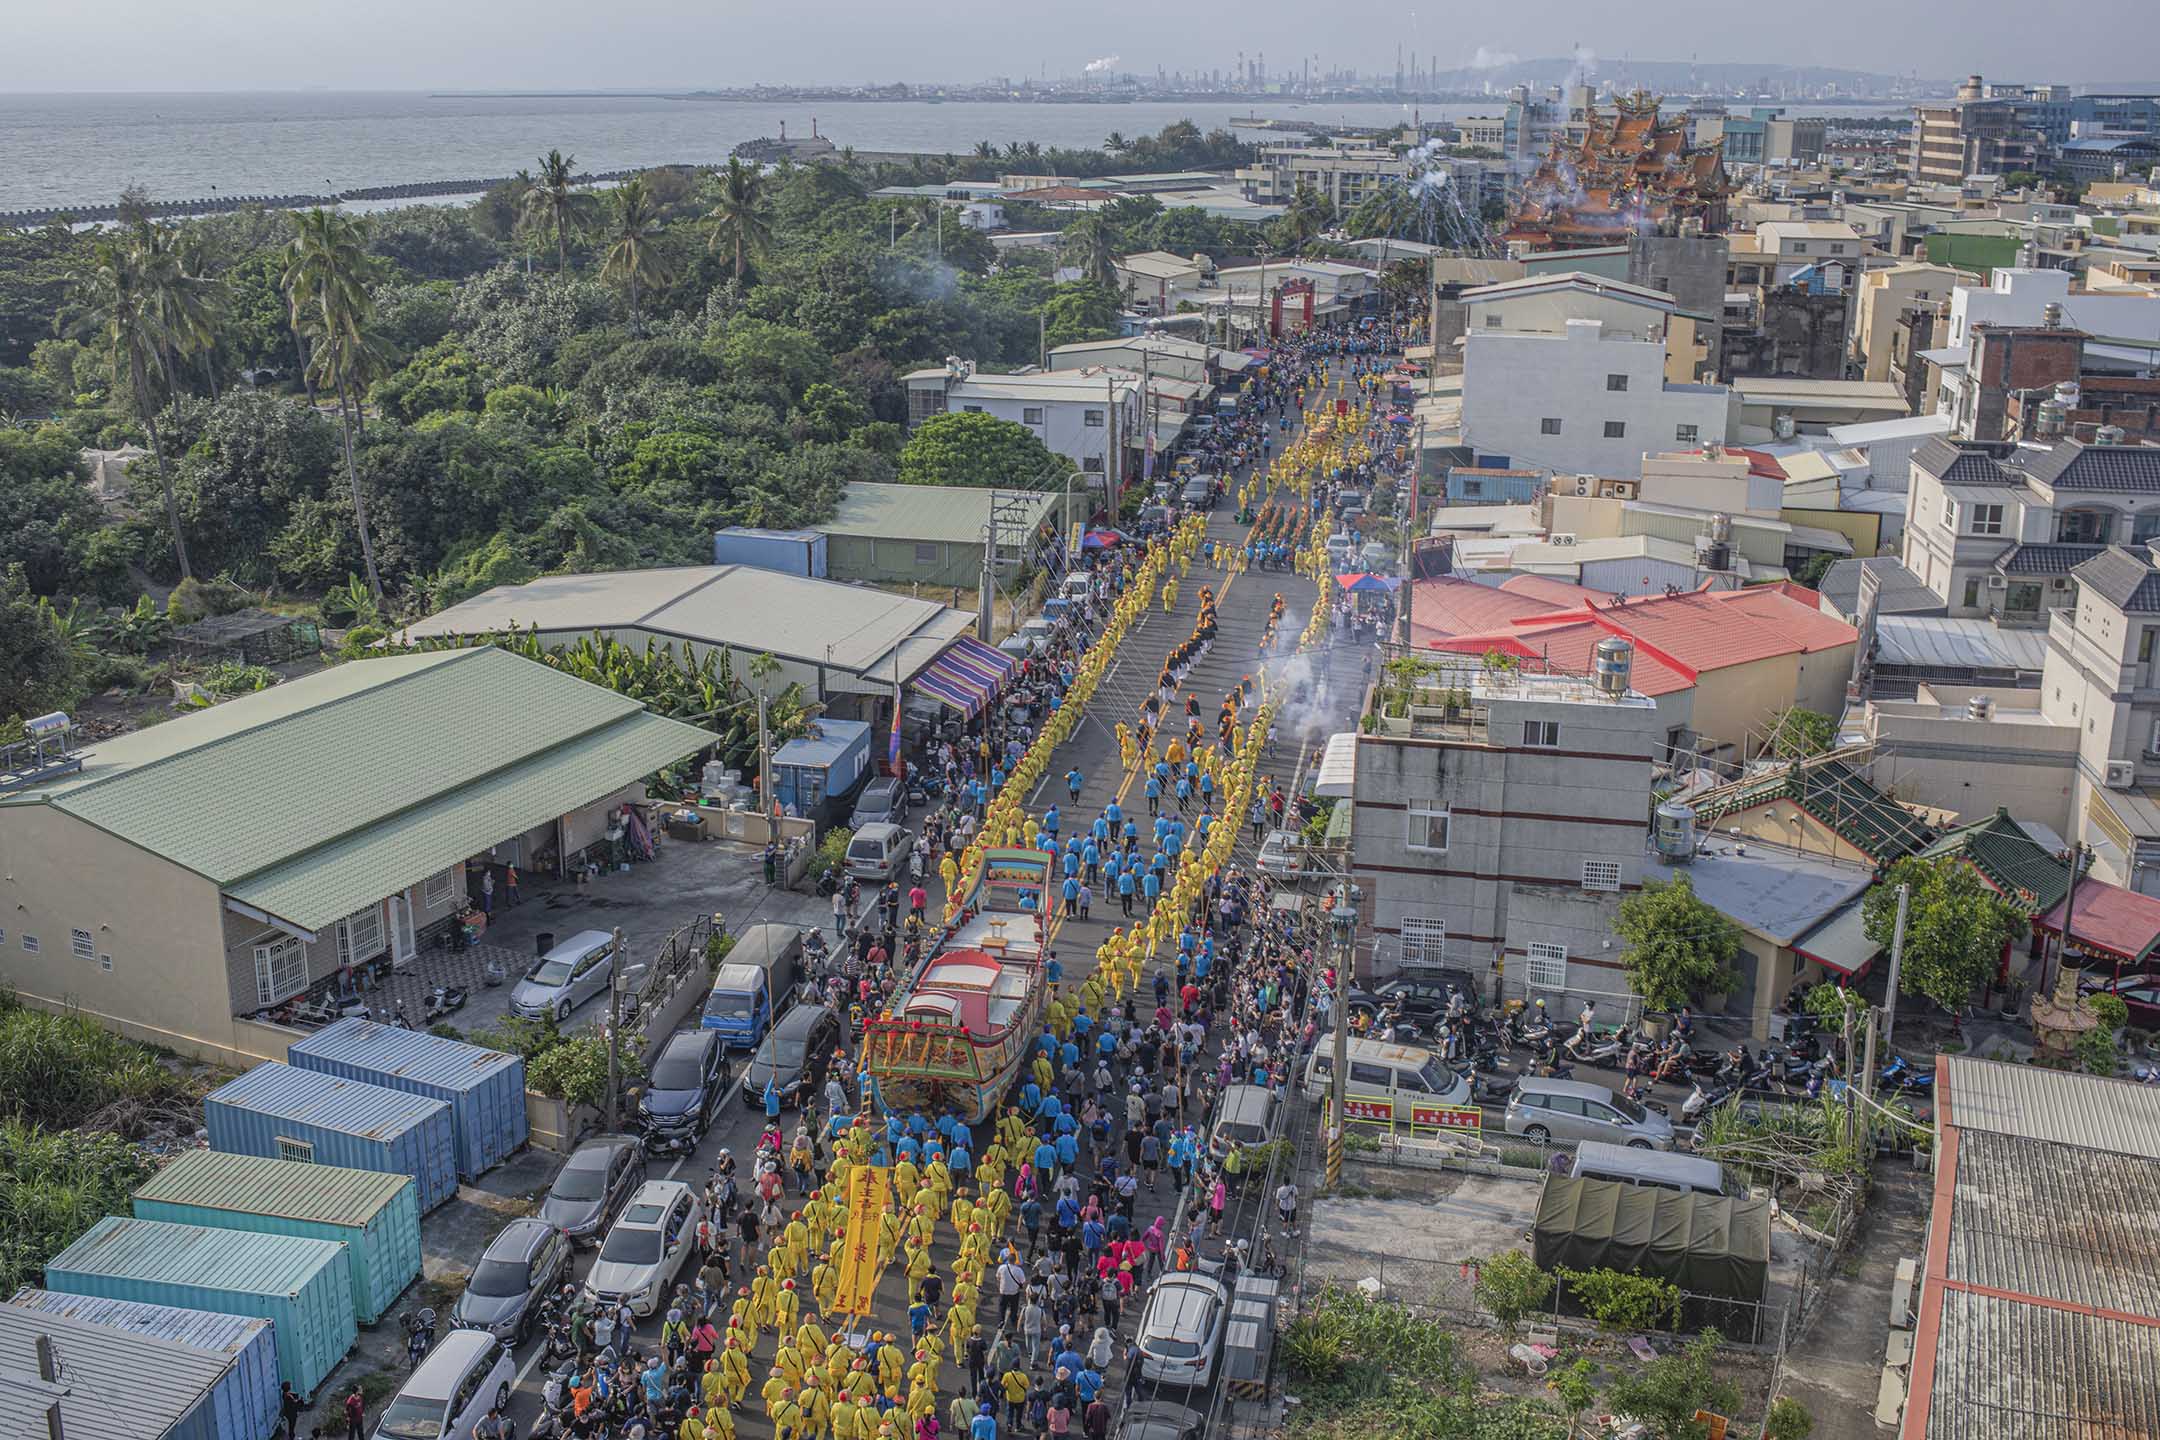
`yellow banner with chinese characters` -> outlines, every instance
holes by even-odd
[[[862,1165],[854,1167],[849,1176],[847,1200],[848,1222],[842,1248],[836,1306],[841,1313],[863,1317],[870,1313],[878,1280],[883,1267],[879,1254],[879,1220],[890,1203],[891,1187],[890,1170],[886,1167]]]

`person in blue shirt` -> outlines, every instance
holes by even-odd
[[[1114,1056],[1118,1047],[1118,1040],[1114,1031],[1106,1028],[1096,1036],[1096,1048],[1101,1059],[1108,1060]]]
[[[1192,785],[1190,780],[1181,775],[1176,782],[1175,793],[1180,812],[1184,810],[1192,795]]]
[[[1041,1093],[1039,1085],[1032,1079],[1025,1083],[1022,1092],[1022,1101],[1025,1109],[1032,1111],[1040,1101]]]
[[[1150,815],[1158,815],[1163,786],[1159,778],[1150,774],[1143,787]],[[1131,833],[1130,825],[1127,833]]]
[[[1057,835],[1061,819],[1059,808],[1054,804],[1045,811],[1040,821],[1040,828],[1041,832],[1052,837]]]
[[[1004,782],[1005,773],[1001,765],[993,765],[990,777],[990,788],[993,795],[1001,790]]]
[[[1197,948],[1197,937],[1190,925],[1181,927],[1177,939],[1177,944],[1181,953],[1190,956]]]
[[[1069,1070],[1078,1063],[1080,1050],[1074,1041],[1068,1040],[1061,1045],[1058,1059],[1061,1069]]]
[[[1055,1209],[1055,1223],[1060,1230],[1072,1230],[1078,1223],[1080,1208],[1077,1200],[1069,1195],[1058,1198]]]
[[[1162,884],[1159,870],[1150,869],[1143,878],[1142,886],[1147,907],[1151,914],[1161,892]]]
[[[1215,786],[1212,775],[1204,771],[1199,778],[1198,785],[1204,809],[1211,812]]]
[[[1075,1166],[1078,1161],[1077,1139],[1074,1133],[1067,1131],[1058,1134],[1054,1146],[1058,1164],[1069,1168]]]
[[[1104,818],[1109,825],[1116,826],[1122,818],[1121,808],[1117,801],[1113,800],[1105,807]]]
[[[1045,965],[1046,975],[1053,988],[1061,983],[1063,974],[1063,967],[1054,950],[1047,954]]]
[[[1203,951],[1197,954],[1192,968],[1195,979],[1203,981],[1208,978],[1212,965],[1212,953]]]
[[[1117,889],[1123,918],[1132,918],[1136,891],[1139,887],[1137,879],[1132,869],[1126,868],[1119,871],[1117,878]]]
[[[1083,1008],[1075,1013],[1070,1023],[1075,1039],[1084,1044],[1094,1022],[1087,1010]],[[1076,1052],[1068,1064],[1077,1063],[1078,1056]]]
[[[781,1112],[781,1101],[774,1080],[769,1079],[763,1097],[763,1103],[768,1120],[777,1120]]]
[[[1061,885],[1061,894],[1063,902],[1063,914],[1068,920],[1077,917],[1078,898],[1080,886],[1077,878],[1069,872]]]
[[[973,805],[979,815],[985,808],[988,795],[988,791],[983,781],[979,778],[970,782],[970,788]]]
[[[1065,778],[1072,802],[1077,804],[1080,798],[1084,783],[1083,772],[1076,767],[1066,772]]]
[[[1135,820],[1127,820],[1122,831],[1122,838],[1127,844],[1128,848],[1137,840],[1138,832]]]
[[[1057,1151],[1053,1143],[1046,1138],[1039,1141],[1034,1151],[1033,1160],[1038,1185],[1045,1184],[1054,1171],[1057,1160]]]
[[[1061,858],[1061,872],[1068,880],[1077,876],[1080,868],[1080,862],[1077,853],[1067,850]]]
[[[1174,832],[1165,839],[1164,852],[1171,866],[1179,863],[1182,857],[1183,841],[1181,836]]]
[[[1159,882],[1165,877],[1168,869],[1168,858],[1165,852],[1158,849],[1150,859],[1149,868]]]
[[[970,1424],[967,1440],[998,1440],[999,1430],[992,1401],[984,1401],[979,1404],[977,1414]]]
[[[1098,881],[1100,874],[1100,851],[1095,840],[1091,839],[1082,847],[1080,857],[1088,882],[1092,885]]]
[[[1074,1374],[1074,1384],[1076,1392],[1083,1406],[1092,1403],[1104,1383],[1104,1377],[1090,1368],[1084,1367]]]
[[[1106,1228],[1102,1222],[1091,1218],[1083,1223],[1081,1230],[1082,1246],[1091,1259],[1100,1251],[1106,1237]]]

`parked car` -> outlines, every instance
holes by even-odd
[[[1504,1130],[1540,1145],[1555,1141],[1598,1141],[1638,1148],[1671,1149],[1674,1133],[1669,1117],[1616,1094],[1603,1085],[1525,1076],[1507,1102]]]
[[[801,1096],[822,1084],[833,1053],[842,1043],[841,1024],[828,1006],[797,1004],[767,1035],[744,1067],[741,1090],[746,1105],[762,1107],[768,1082],[777,1090],[784,1107],[797,1104]]]
[[[1432,1036],[1449,1011],[1451,992],[1459,993],[1468,1009],[1473,1013],[1479,1008],[1475,981],[1466,971],[1451,969],[1439,971],[1420,971],[1417,978],[1402,977],[1382,982],[1369,989],[1353,988],[1347,997],[1351,1012],[1377,1015],[1390,1007],[1421,1036]]]
[[[2147,1030],[2160,1029],[2160,975],[2140,974],[2122,976],[2116,979],[2093,979],[2081,981],[2079,988],[2081,994],[2113,994],[2123,1000],[2128,1009],[2130,1026]]]
[[[1302,839],[1293,832],[1286,830],[1273,830],[1265,836],[1254,863],[1259,872],[1274,879],[1298,880],[1303,872]]]
[[[845,871],[856,878],[881,884],[905,872],[913,838],[908,830],[894,823],[873,823],[856,830],[850,840],[845,859]]]
[[[1150,1288],[1134,1342],[1142,1377],[1158,1384],[1196,1389],[1207,1386],[1212,1380],[1229,1307],[1229,1294],[1222,1282],[1194,1272],[1177,1272],[1164,1276]]]
[[[449,1333],[419,1366],[378,1416],[373,1433],[375,1440],[464,1440],[492,1407],[506,1411],[515,1380],[515,1366],[510,1347],[484,1331],[466,1330]]]
[[[539,956],[511,992],[510,1007],[515,1014],[530,1019],[553,1019],[559,1024],[567,1021],[574,1008],[606,992],[613,972],[614,940],[610,931],[587,930],[570,937]]]
[[[451,1314],[451,1324],[458,1329],[483,1330],[513,1346],[522,1342],[531,1330],[542,1300],[564,1281],[571,1245],[564,1233],[539,1218],[522,1218],[511,1221],[488,1245]]]
[[[595,1241],[629,1197],[646,1179],[645,1159],[641,1144],[629,1136],[609,1135],[586,1140],[568,1159],[538,1211],[539,1218],[560,1230],[575,1242]]]
[[[1188,1407],[1165,1401],[1147,1401],[1126,1406],[1121,1413],[1113,1435],[1115,1440],[1199,1440],[1206,1423],[1205,1416]]]
[[[704,1135],[722,1101],[725,1040],[719,1030],[702,1028],[673,1034],[653,1064],[641,1099],[639,1118],[645,1147],[652,1152],[690,1151]]]
[[[656,1313],[696,1248],[696,1232],[703,1210],[695,1189],[679,1180],[649,1181],[639,1189],[609,1231],[585,1281],[586,1298],[603,1307],[626,1303],[635,1315],[648,1316]]]
[[[1203,474],[1193,477],[1185,482],[1180,491],[1180,503],[1188,508],[1213,509],[1216,502],[1215,476]]]
[[[858,830],[872,823],[899,823],[906,818],[907,810],[905,784],[897,777],[883,776],[870,779],[859,794],[848,823],[851,830]]]

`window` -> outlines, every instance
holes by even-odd
[[[939,546],[935,543],[915,543],[914,548],[914,554],[915,562],[919,564],[935,564],[939,558]]]
[[[2160,632],[2153,627],[2145,627],[2140,633],[2137,655],[2139,662],[2149,662],[2154,658],[2156,637]]]
[[[1526,983],[1530,988],[1563,992],[1567,987],[1567,952],[1565,946],[1544,942],[1532,942],[1526,948]]]
[[[1796,255],[1804,255],[1808,253],[1807,241],[1794,241],[1792,247],[1792,253]]]
[[[1032,426],[1041,426],[1044,422],[1044,411],[1042,407],[1023,407],[1023,423]]]
[[[1392,1079],[1392,1073],[1385,1067],[1365,1062],[1352,1061],[1349,1076],[1351,1083],[1371,1086],[1384,1090],[1390,1087]]]
[[[1523,744],[1528,747],[1553,748],[1559,744],[1559,729],[1557,721],[1545,720],[1530,720],[1523,723]]]
[[[71,929],[71,949],[74,958],[85,961],[92,961],[95,957],[95,944],[90,932],[80,929]]]
[[[2003,529],[2004,507],[2000,504],[1976,504],[1971,507],[1971,533],[1978,535],[2000,535]]]
[[[314,1163],[314,1142],[282,1136],[277,1136],[278,1159],[300,1163]]]
[[[452,872],[446,871],[429,877],[424,883],[424,904],[427,909],[434,910],[442,908],[450,902],[453,893],[454,879]]]
[[[1501,316],[1496,312],[1487,311],[1484,320],[1486,328],[1499,328],[1501,324]]]
[[[1843,255],[1846,251],[1846,244],[1842,242],[1831,242],[1829,246],[1829,253],[1832,255]]]
[[[1435,852],[1444,852],[1448,849],[1450,837],[1451,813],[1447,808],[1433,808],[1413,806],[1408,810],[1408,826],[1406,841],[1407,848]]]
[[[2160,754],[2160,719],[2154,719],[2152,730],[2147,749],[2147,754]]]
[[[1968,578],[1965,584],[1963,598],[1963,607],[1969,609],[1978,608],[1981,603],[1980,593],[1982,580],[1975,578]]]
[[[1464,480],[1462,484],[1462,491],[1465,496],[1482,496],[1482,481],[1476,480]]]
[[[1103,472],[1104,466],[1103,456],[1091,456],[1083,459],[1082,466],[1083,472],[1099,474]]]
[[[1628,388],[1628,376],[1624,373],[1608,373],[1606,380],[1606,385],[1608,392],[1626,392]]]
[[[1540,420],[1540,433],[1544,435],[1558,435],[1562,433],[1562,420],[1557,417],[1545,417]]]
[[[289,936],[279,936],[265,943],[256,945],[253,952],[259,1005],[275,1004],[305,990],[308,982],[306,947],[298,938]]]
[[[1676,443],[1689,446],[1699,445],[1699,427],[1694,424],[1681,424],[1676,426],[1675,433],[1675,439]]]
[[[338,961],[341,966],[352,966],[374,958],[386,949],[381,906],[369,906],[340,922],[338,933]]]
[[[964,413],[984,413],[982,405],[969,404],[963,406]]]
[[[1084,426],[1090,428],[1103,428],[1106,422],[1106,411],[1099,409],[1089,409],[1084,412]]]
[[[1582,869],[1582,883],[1585,890],[1610,893],[1620,890],[1621,876],[1621,865],[1619,861],[1599,860],[1585,860]]]
[[[101,971],[107,973],[111,973],[113,969],[113,957],[108,953],[101,953],[98,957],[98,964]]]
[[[1446,928],[1444,922],[1434,917],[1406,914],[1400,920],[1401,961],[1404,966],[1426,965],[1439,966],[1445,962],[1445,940]]]
[[[1614,439],[1625,438],[1626,432],[1625,422],[1607,420],[1603,425],[1603,438]]]
[[[38,937],[32,934],[24,933],[20,939],[21,949],[27,954],[38,954],[41,950],[41,943]]]
[[[1942,516],[1942,522],[1945,527],[1955,528],[1956,507],[1954,501],[1946,495],[1944,500]]]

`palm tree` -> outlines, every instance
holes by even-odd
[[[538,159],[539,171],[523,198],[522,207],[529,220],[553,231],[558,259],[558,274],[567,268],[567,235],[589,208],[590,196],[575,188],[575,158],[554,149]]]
[[[732,250],[734,280],[738,286],[742,283],[749,258],[763,256],[772,239],[771,207],[762,172],[732,156],[719,176],[720,192],[718,200],[705,218],[711,226],[708,250],[725,243]]]
[[[1333,209],[1325,197],[1308,185],[1299,184],[1284,216],[1290,236],[1294,239],[1295,247],[1301,251],[1317,239],[1333,218]]]
[[[373,327],[373,300],[366,285],[374,264],[366,252],[363,221],[320,208],[294,216],[295,233],[283,278],[289,306],[310,341],[308,369],[311,384],[321,384],[334,391],[337,399],[344,456],[367,582],[378,611],[384,609],[382,587],[374,556],[365,500],[358,477],[352,436],[367,386],[391,367],[388,349]]]
[[[1114,263],[1117,257],[1113,237],[1099,216],[1088,214],[1067,227],[1062,237],[1061,256],[1067,264],[1077,268],[1087,282],[1114,288],[1116,283]]]
[[[147,276],[138,244],[108,240],[97,245],[90,268],[75,285],[75,300],[80,309],[78,331],[102,341],[108,353],[115,381],[126,383],[137,418],[146,433],[157,467],[165,510],[181,579],[193,578],[176,497],[157,422],[160,403],[153,379],[166,341],[152,284]]]
[[[612,191],[605,238],[609,243],[601,273],[602,280],[626,285],[634,329],[641,329],[640,286],[663,284],[668,274],[657,244],[661,229],[657,208],[641,178],[632,177]]]
[[[1120,131],[1112,131],[1104,142],[1104,148],[1108,151],[1115,153],[1122,152],[1128,148],[1128,142]]]
[[[1040,141],[1028,140],[1022,147],[1023,153],[1030,159],[1039,158],[1042,152]]]
[[[996,144],[988,140],[980,140],[975,144],[974,154],[976,158],[985,159],[995,159],[998,153]]]
[[[1019,142],[1008,142],[1005,147],[1005,154],[1008,159],[1018,159],[1022,153],[1022,148]]]
[[[215,346],[219,313],[216,282],[191,272],[192,248],[182,231],[146,223],[136,233],[135,241],[146,298],[157,319],[160,367],[167,394],[178,394],[175,360],[208,353]]]

